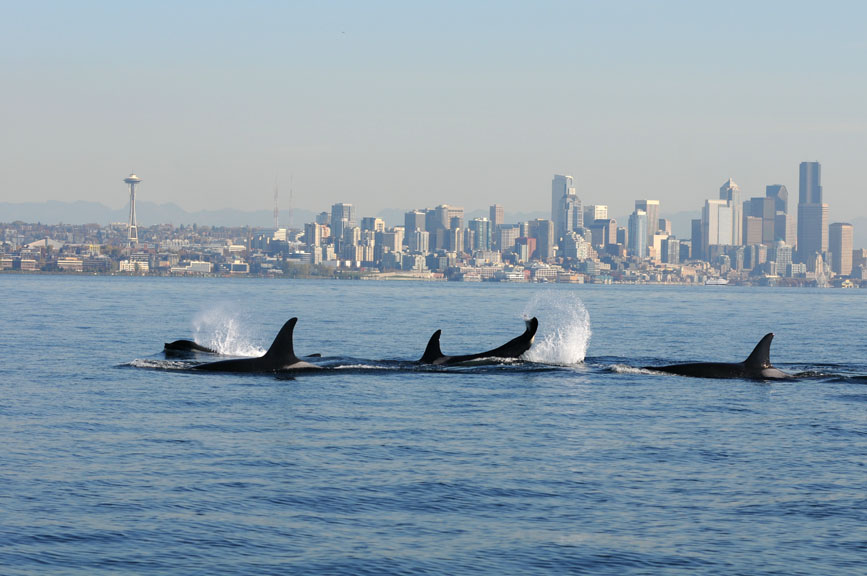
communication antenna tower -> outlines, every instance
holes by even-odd
[[[293,218],[293,196],[294,192],[293,187],[293,176],[290,172],[290,179],[289,202],[289,213],[288,226],[291,228],[294,223]]]
[[[278,196],[278,186],[275,178],[274,195],[274,210],[273,208],[274,225],[275,231],[279,229],[279,219]]]

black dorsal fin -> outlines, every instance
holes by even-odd
[[[443,357],[440,347],[440,340],[441,330],[437,330],[433,334],[430,339],[423,355],[419,362],[424,363],[432,363],[436,360]]]
[[[769,358],[770,346],[774,336],[774,333],[768,333],[761,339],[747,359],[743,362],[747,367],[758,368],[763,368],[770,367],[771,363]]]
[[[293,334],[295,325],[297,322],[297,317],[293,317],[285,323],[275,338],[270,348],[262,358],[278,366],[284,366],[300,362],[294,353]]]

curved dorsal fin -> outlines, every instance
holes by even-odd
[[[440,347],[440,340],[441,330],[438,329],[434,332],[429,341],[422,357],[418,362],[425,363],[432,363],[436,360],[443,357]]]
[[[293,334],[295,325],[297,322],[297,317],[293,317],[285,323],[275,338],[270,348],[262,358],[277,365],[289,365],[300,361],[294,354]]]
[[[761,339],[747,359],[743,362],[747,367],[762,368],[770,367],[771,363],[769,358],[770,346],[774,335],[773,333],[769,333]]]

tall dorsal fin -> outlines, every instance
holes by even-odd
[[[440,347],[440,340],[441,330],[436,330],[431,337],[423,355],[419,362],[424,363],[432,363],[436,360],[443,357]]]
[[[743,362],[747,367],[760,368],[770,367],[771,363],[769,358],[770,346],[774,336],[774,333],[768,333],[761,339],[747,359]]]
[[[294,353],[293,334],[295,325],[297,322],[297,317],[293,317],[285,323],[275,338],[271,346],[262,359],[272,363],[278,366],[284,366],[300,362]]]

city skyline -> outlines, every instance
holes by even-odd
[[[314,210],[322,203],[350,202],[365,214],[424,205],[431,197],[482,211],[495,202],[514,212],[546,211],[550,174],[572,174],[576,191],[583,201],[605,204],[612,215],[630,214],[634,198],[656,198],[671,212],[692,211],[729,177],[739,184],[743,198],[760,196],[767,185],[782,184],[795,191],[800,160],[821,160],[826,170],[823,186],[832,197],[830,221],[867,216],[861,197],[860,152],[867,144],[865,48],[856,24],[867,8],[859,3],[840,3],[805,11],[790,3],[728,4],[724,7],[675,3],[544,3],[540,5],[439,4],[435,7],[384,2],[374,5],[218,5],[191,2],[178,6],[158,2],[145,9],[107,3],[76,6],[11,4],[0,28],[0,66],[9,87],[1,96],[5,132],[0,151],[8,160],[0,172],[0,202],[82,200],[120,207],[127,201],[115,186],[117,172],[147,174],[140,199],[157,203],[173,202],[185,209],[272,209],[275,180],[282,190],[280,208],[286,214],[290,185],[294,190],[292,208]],[[564,29],[551,35],[553,21]]]

